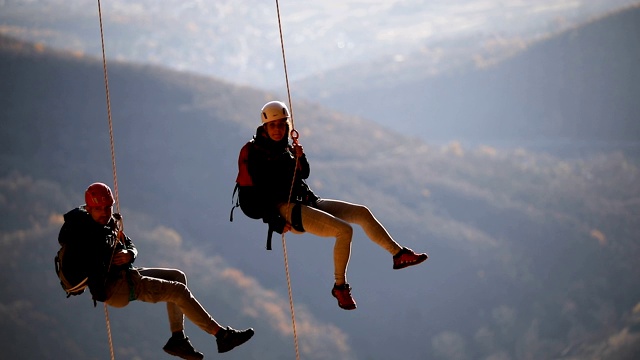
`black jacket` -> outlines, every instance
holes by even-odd
[[[296,160],[293,154],[293,148],[288,142],[288,138],[284,138],[280,141],[276,142],[270,139],[266,133],[263,126],[259,126],[253,141],[254,145],[249,154],[248,163],[248,169],[255,188],[260,195],[268,210],[268,215],[264,220],[272,225],[276,222],[281,222],[277,206],[287,202],[313,205],[318,198],[307,185],[305,181],[310,175],[310,166],[305,154],[298,159],[298,167],[296,171]],[[274,226],[275,231],[279,231],[282,224]],[[293,179],[295,169],[295,181]],[[291,198],[289,197],[292,189]]]
[[[137,250],[129,237],[125,235],[123,242],[116,241],[116,213],[111,219],[107,225],[102,225],[95,221],[82,205],[70,211],[64,215],[64,223],[60,231],[58,239],[60,244],[68,244],[65,256],[80,258],[77,266],[89,277],[88,285],[94,301],[105,301],[108,297],[107,290],[111,283],[118,279],[124,270],[131,268],[131,263],[118,266],[110,265],[113,254],[118,250],[126,249],[132,252],[134,256],[134,261],[137,254]]]

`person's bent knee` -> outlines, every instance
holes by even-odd
[[[372,216],[372,213],[368,207],[364,205],[356,204],[355,207],[356,210],[355,210],[358,215],[363,216]]]
[[[186,273],[181,270],[177,269],[175,269],[176,273],[176,277],[175,281],[177,281],[183,284],[187,285],[187,278]]]
[[[344,222],[343,226],[339,227],[338,232],[335,237],[338,237],[343,238],[351,240],[351,239],[353,235],[353,227],[349,224]]]
[[[187,285],[187,281],[186,272],[185,274],[182,270],[176,269],[168,269],[171,271],[171,275],[166,277],[165,276],[165,280],[174,281]]]

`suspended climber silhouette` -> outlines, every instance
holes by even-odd
[[[400,269],[421,263],[429,257],[426,253],[416,253],[412,250],[397,243],[366,206],[333,199],[323,199],[315,195],[305,181],[310,176],[310,165],[302,146],[297,140],[297,132],[293,128],[290,113],[286,105],[279,101],[270,101],[263,106],[260,113],[261,123],[257,128],[254,136],[241,150],[239,161],[239,172],[237,181],[239,206],[248,217],[261,219],[269,225],[270,230],[283,234],[289,231],[300,233],[306,232],[323,237],[335,237],[335,243],[333,252],[334,268],[334,283],[331,293],[337,300],[339,307],[346,310],[356,309],[356,303],[351,294],[351,290],[346,277],[348,263],[350,258],[353,229],[351,224],[359,224],[370,239],[392,255],[392,269]],[[291,135],[292,143],[288,143]]]
[[[205,332],[215,336],[218,352],[222,353],[227,352],[249,340],[254,334],[254,329],[236,330],[228,326],[223,327],[207,312],[189,290],[185,273],[177,269],[133,267],[133,263],[138,255],[138,251],[130,238],[124,234],[122,216],[118,213],[113,213],[114,198],[111,190],[106,184],[98,182],[90,185],[85,192],[85,204],[73,209],[64,215],[64,221],[59,234],[59,242],[66,245],[76,253],[82,254],[82,261],[80,269],[88,279],[88,286],[94,302],[99,301],[117,308],[123,307],[135,300],[152,303],[166,302],[169,324],[172,335],[164,347],[164,351],[172,355],[191,360],[201,360],[205,355],[194,349],[184,331],[184,320],[185,316]]]
[[[356,304],[351,295],[351,288],[346,280],[346,272],[350,254],[352,231],[350,222],[360,224],[370,238],[388,251],[393,254],[393,268],[398,269],[418,264],[429,258],[426,253],[417,254],[412,250],[398,245],[366,207],[337,200],[323,200],[315,196],[304,181],[309,175],[309,165],[302,147],[298,142],[298,134],[294,126],[293,116],[284,103],[277,101],[265,104],[261,111],[261,124],[256,131],[256,136],[241,149],[238,162],[239,170],[234,193],[238,190],[238,199],[234,207],[240,206],[246,216],[256,219],[260,219],[269,224],[269,231],[267,249],[271,248],[271,238],[272,230],[279,231],[282,235],[283,254],[287,281],[296,359],[300,359],[291,283],[289,275],[285,233],[292,229],[298,232],[306,231],[321,236],[335,236],[336,240],[334,247],[334,275],[335,281],[331,293],[337,300],[340,307],[347,310],[356,309]],[[285,79],[289,104],[292,105],[279,2],[275,0]],[[252,160],[252,154],[260,154],[261,161]],[[290,184],[286,198],[283,188],[286,184]],[[253,151],[260,146],[264,142],[261,152]],[[233,221],[233,207],[229,220]],[[298,170],[304,173],[302,177],[297,174]],[[293,144],[287,143],[290,135]]]

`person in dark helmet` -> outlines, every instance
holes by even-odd
[[[302,146],[295,141],[290,145],[289,138],[291,128],[289,110],[282,101],[270,101],[261,108],[261,123],[251,141],[246,164],[253,188],[253,192],[263,205],[263,218],[278,234],[292,230],[296,232],[306,232],[323,237],[335,237],[335,243],[333,252],[334,266],[334,283],[331,293],[337,300],[340,308],[347,310],[356,309],[356,303],[351,295],[351,288],[347,282],[346,273],[350,255],[353,230],[351,224],[359,224],[370,239],[392,255],[393,269],[400,269],[421,263],[429,257],[426,253],[416,253],[412,250],[397,243],[366,206],[338,200],[324,199],[318,198],[305,182],[310,174],[310,166]],[[240,202],[242,205],[242,193],[240,193]]]
[[[249,340],[255,334],[252,328],[241,330],[221,326],[201,305],[192,294],[188,287],[185,273],[177,269],[133,267],[133,263],[137,257],[138,251],[130,238],[122,232],[122,217],[113,211],[114,200],[111,190],[106,184],[97,182],[90,185],[85,191],[85,204],[70,211],[64,215],[64,223],[61,228],[58,239],[60,243],[72,244],[82,251],[89,289],[94,301],[100,301],[117,308],[127,306],[130,301],[137,300],[151,303],[166,302],[170,328],[172,335],[164,347],[164,352],[186,359],[203,359],[204,355],[194,349],[184,331],[184,316],[204,331],[215,336],[219,353],[227,352]]]

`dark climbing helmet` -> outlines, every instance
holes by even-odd
[[[90,185],[87,189],[85,193],[85,202],[87,206],[93,207],[97,207],[112,206],[115,202],[112,193],[111,189],[104,183],[97,182]]]

